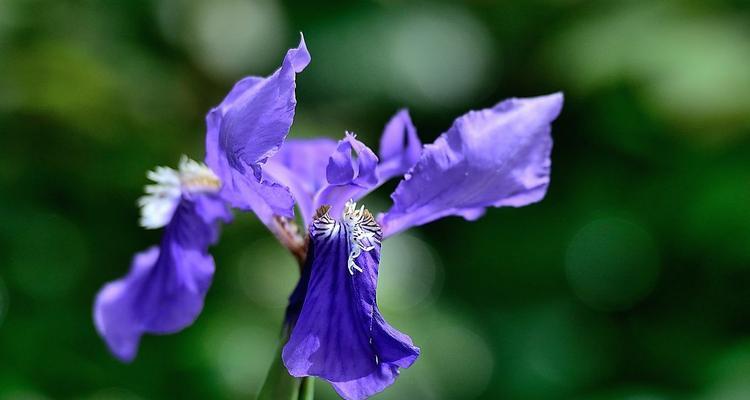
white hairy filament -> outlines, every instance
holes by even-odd
[[[147,173],[147,177],[155,183],[145,186],[145,195],[138,200],[138,204],[141,208],[140,225],[148,229],[156,229],[164,226],[169,223],[183,193],[217,193],[221,186],[221,182],[211,169],[204,164],[190,159],[186,156],[182,156],[177,170],[167,167],[159,166]]]
[[[347,262],[347,267],[350,274],[354,275],[355,271],[359,272],[363,272],[362,268],[356,264],[356,259],[364,252],[370,251],[374,249],[376,244],[380,243],[381,237],[381,233],[380,228],[370,213],[363,206],[357,209],[355,201],[350,200],[345,205],[342,217],[340,221],[333,220],[328,213],[329,207],[325,206],[318,210],[316,217],[313,222],[313,233],[316,238],[327,238],[339,234],[341,227],[345,228],[350,249]]]

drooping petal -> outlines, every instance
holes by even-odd
[[[340,395],[346,399],[364,399],[382,390],[394,382],[400,368],[409,368],[420,353],[409,337],[391,327],[382,317],[376,303],[376,292],[380,247],[380,232],[376,222],[366,210],[358,210],[347,207],[342,220],[335,222],[325,210],[317,215],[311,227],[311,241],[308,266],[310,272],[304,283],[295,292],[298,298],[301,291],[305,292],[304,301],[300,309],[298,302],[291,302],[287,317],[293,327],[289,340],[282,351],[282,358],[291,376],[316,376],[331,382]]]
[[[378,167],[378,173],[381,184],[382,183],[394,177],[405,174],[419,159],[422,149],[422,145],[417,135],[416,129],[407,110],[403,109],[398,112],[387,124],[381,137],[379,154],[380,160]]]
[[[365,377],[343,382],[331,382],[332,386],[341,397],[345,399],[365,399],[384,390],[389,386],[393,384],[399,375],[399,369],[401,366],[395,363],[386,363],[382,362],[377,365],[374,371]],[[403,368],[408,368],[409,364]]]
[[[230,216],[223,201],[214,194],[185,194],[165,230],[160,246],[155,246],[135,256],[129,273],[121,279],[106,284],[97,295],[94,307],[94,321],[99,334],[104,338],[111,351],[121,360],[130,361],[135,357],[140,339],[143,333],[164,334],[176,332],[192,324],[202,309],[205,295],[210,285],[214,271],[214,261],[206,249],[218,239],[218,220],[228,221]]]
[[[330,155],[338,148],[335,140],[324,138],[316,139],[288,139],[278,153],[268,160],[263,169],[264,175],[268,175],[281,184],[289,188],[301,212],[306,227],[311,223],[314,210],[313,200],[315,195],[326,183],[326,169]]]
[[[470,112],[457,119],[451,128],[432,144],[426,146],[418,162],[400,183],[392,195],[394,203],[391,209],[380,218],[386,237],[413,226],[419,225],[450,215],[463,216],[468,219],[475,219],[482,215],[484,208],[508,206],[519,207],[541,200],[545,195],[549,181],[552,140],[550,134],[552,121],[556,119],[562,107],[563,95],[559,93],[546,96],[505,100],[492,108]]]
[[[267,226],[272,223],[274,216],[292,217],[294,202],[287,188],[262,175],[262,165],[279,150],[291,127],[296,107],[295,88],[295,76],[309,64],[310,56],[302,38],[298,47],[287,52],[280,68],[267,78],[249,77],[238,82],[220,105],[211,110],[207,116],[206,161],[224,183],[220,194],[234,207],[255,212]]]
[[[330,156],[326,169],[326,179],[328,184],[322,188],[316,196],[314,203],[316,208],[325,205],[330,205],[332,215],[339,216],[346,202],[351,199],[357,199],[378,185],[378,175],[377,170],[378,158],[369,148],[357,139],[355,135],[347,132],[344,139],[339,141],[336,149]]]

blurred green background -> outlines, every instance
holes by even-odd
[[[286,297],[297,279],[295,262],[250,214],[238,215],[213,249],[218,269],[202,315],[194,325],[180,334],[164,337],[146,336],[135,363],[125,366],[110,356],[91,323],[92,298],[101,285],[126,273],[132,254],[157,242],[161,233],[138,228],[136,200],[146,182],[145,171],[156,165],[175,165],[181,153],[203,159],[204,116],[242,76],[270,74],[303,30],[314,61],[298,79],[298,110],[291,137],[323,135],[339,138],[347,128],[375,148],[384,123],[401,106],[409,107],[423,142],[430,142],[467,110],[487,107],[506,97],[565,91],[566,105],[554,128],[553,179],[545,201],[523,209],[494,209],[475,224],[449,218],[389,239],[384,248],[379,301],[385,317],[422,347],[422,358],[379,399],[750,399],[750,4],[745,0],[688,1],[630,0],[557,0],[441,2],[372,1],[331,3],[223,0],[211,1],[68,1],[0,0],[0,399],[252,399],[273,356]],[[390,185],[365,201],[374,211],[387,208]],[[336,398],[327,384],[317,384],[320,399]]]

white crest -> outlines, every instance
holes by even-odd
[[[146,195],[139,198],[138,204],[141,208],[140,225],[147,229],[156,229],[167,225],[171,219],[183,193],[217,193],[221,186],[221,181],[205,164],[194,161],[185,156],[181,156],[178,170],[167,167],[159,166],[147,173],[147,177],[155,183],[144,186]]]
[[[328,213],[330,206],[322,206],[317,212],[313,222],[313,233],[316,238],[328,238],[338,234],[342,226],[345,230],[350,248],[347,265],[349,273],[353,276],[355,271],[363,272],[362,268],[354,261],[364,252],[373,250],[376,244],[380,243],[382,236],[380,227],[370,212],[362,206],[358,210],[354,201],[350,199],[345,205],[341,221],[336,221],[332,219]]]

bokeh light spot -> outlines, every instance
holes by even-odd
[[[496,382],[500,391],[508,398],[530,399],[571,398],[565,395],[607,376],[613,370],[610,338],[612,334],[609,324],[590,315],[564,301],[555,301],[550,303],[513,310],[496,316],[496,340],[494,344],[498,353],[498,371]]]
[[[568,82],[571,89],[587,93],[623,82],[636,82],[635,88],[655,114],[663,117],[686,132],[698,134],[701,139],[713,142],[725,142],[729,138],[746,133],[750,114],[750,74],[746,73],[750,61],[750,43],[747,39],[746,27],[740,20],[707,15],[696,15],[678,2],[622,2],[620,6],[608,9],[606,15],[597,15],[577,22],[555,37],[549,51],[551,59],[548,64]]]
[[[299,278],[299,270],[296,262],[287,250],[273,239],[261,239],[240,252],[235,263],[239,277],[239,283],[243,292],[254,302],[263,307],[282,309],[286,307],[289,294]]]
[[[398,18],[389,33],[391,40],[387,47],[393,72],[390,89],[392,96],[411,103],[424,103],[434,106],[448,106],[465,100],[480,89],[487,75],[491,58],[493,54],[490,37],[484,27],[473,17],[461,9],[430,7],[420,7],[404,14]]]
[[[750,360],[750,342],[746,341],[728,349],[722,354],[710,365],[707,371],[708,378],[710,382],[705,392],[697,398],[701,400],[727,400],[746,399],[750,398]]]
[[[220,380],[227,388],[231,392],[244,397],[255,394],[260,389],[276,350],[274,344],[278,342],[278,331],[270,327],[261,326],[242,317],[232,319],[212,320],[204,344],[204,352],[219,375]],[[224,313],[223,317],[230,313]]]
[[[494,364],[489,347],[483,338],[457,319],[440,321],[442,326],[436,327],[431,337],[424,342],[423,346],[430,349],[429,355],[425,357],[436,379],[440,381],[440,392],[445,394],[445,398],[472,398],[481,395],[486,389],[490,382]]]
[[[566,276],[572,289],[583,302],[592,307],[605,310],[619,310],[628,308],[648,294],[653,288],[659,273],[660,267],[655,243],[650,234],[640,226],[629,221],[617,218],[605,218],[591,221],[575,235],[568,246],[565,261]]]
[[[420,359],[411,367],[401,371],[402,377],[388,390],[381,395],[383,399],[403,399],[408,398],[431,399],[466,399],[478,397],[485,391],[490,383],[494,368],[494,360],[486,339],[474,325],[460,316],[459,312],[431,306],[418,313],[411,314],[403,320],[385,315],[386,319],[397,329],[408,334],[421,349]]]
[[[286,20],[278,4],[272,0],[241,1],[237,0],[221,0],[209,2],[192,2],[190,30],[189,34],[190,40],[185,43],[192,55],[215,77],[232,81],[245,74],[264,74],[280,62],[280,54],[283,54],[287,44],[286,29]]]
[[[404,311],[428,303],[434,298],[435,292],[434,287],[440,275],[439,265],[433,249],[425,242],[415,236],[404,233],[388,239],[381,251],[381,261],[379,269],[378,296],[380,307],[387,310]]]

